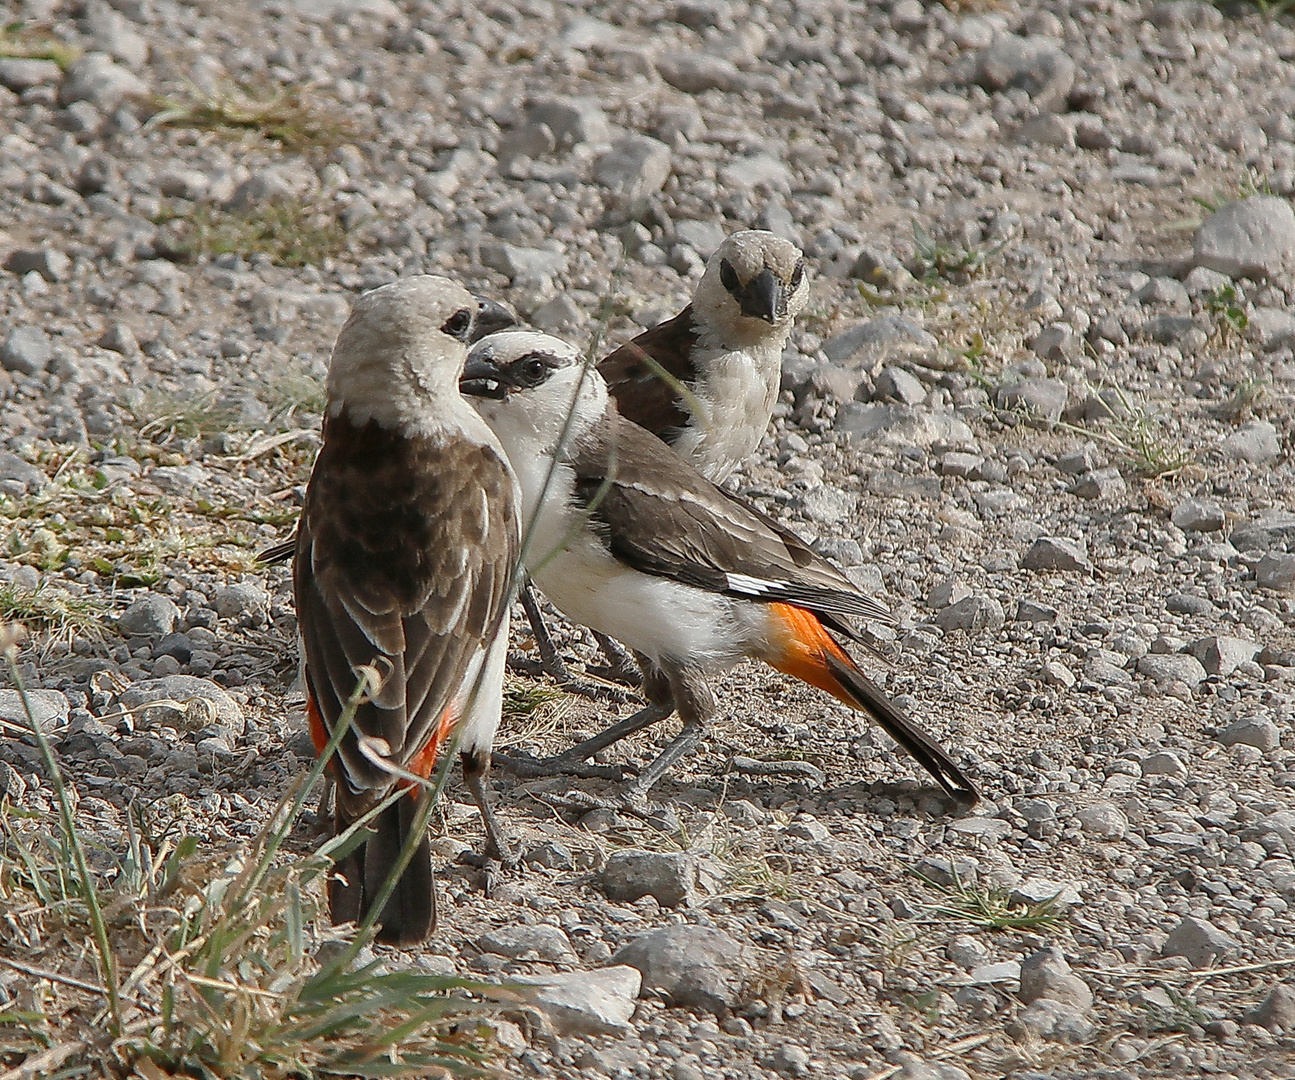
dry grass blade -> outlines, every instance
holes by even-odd
[[[103,619],[107,614],[107,608],[93,600],[73,596],[43,581],[35,590],[26,589],[12,583],[0,585],[0,621],[20,622],[51,637],[67,639],[77,634],[93,640],[102,640],[105,628]]]
[[[1058,905],[1059,894],[1038,903],[1013,902],[1007,891],[962,882],[956,870],[951,867],[953,880],[948,884],[939,882],[916,870],[910,871],[918,878],[941,894],[942,900],[924,906],[936,919],[951,919],[968,922],[977,928],[991,930],[1047,930],[1056,927],[1063,917],[1063,911]]]
[[[0,58],[47,60],[53,61],[62,69],[67,69],[81,54],[81,50],[63,41],[47,31],[18,22],[0,28]]]
[[[357,133],[341,112],[312,97],[310,86],[296,86],[261,92],[249,87],[229,86],[208,92],[191,86],[181,96],[156,99],[157,111],[148,121],[153,126],[170,125],[233,133],[252,133],[277,143],[287,150],[332,149],[354,138]]]
[[[252,256],[261,253],[280,266],[297,267],[319,264],[342,250],[345,244],[345,232],[329,210],[301,200],[277,198],[238,210],[222,210],[201,206],[182,211],[173,207],[165,209],[157,220],[164,228],[158,232],[159,244],[172,258],[191,259],[201,254]]]

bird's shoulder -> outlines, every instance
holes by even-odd
[[[695,352],[699,334],[690,303],[678,315],[643,332],[602,359],[597,368],[623,415],[659,437],[683,427],[690,418],[680,387],[695,381],[698,376]]]

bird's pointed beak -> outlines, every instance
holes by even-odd
[[[742,312],[746,316],[758,318],[773,324],[786,317],[788,296],[786,286],[773,271],[766,266],[743,288],[739,300]]]
[[[493,333],[511,328],[519,324],[516,315],[505,305],[489,298],[477,295],[476,297],[478,304],[477,312],[471,340],[475,342]]]
[[[460,392],[467,396],[501,400],[507,396],[508,388],[497,365],[489,359],[470,356],[465,364],[464,370],[459,382]]]

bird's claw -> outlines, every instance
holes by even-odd
[[[623,791],[610,796],[597,796],[578,790],[570,790],[564,795],[542,794],[538,796],[547,804],[561,811],[575,811],[583,814],[598,810],[627,814],[640,819],[656,828],[672,833],[680,832],[680,821],[675,811],[670,807],[650,802],[646,797],[633,791]]]

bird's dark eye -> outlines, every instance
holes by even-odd
[[[471,309],[461,309],[451,316],[442,326],[442,331],[448,335],[462,342],[467,343],[473,320],[473,313]]]
[[[799,287],[803,281],[805,276],[805,266],[803,258],[797,263],[790,280],[790,285],[793,290]]]
[[[723,259],[720,265],[720,275],[721,283],[728,292],[736,294],[740,290],[741,286],[738,276],[731,264],[727,259]]]
[[[551,371],[551,365],[542,356],[532,355],[520,358],[511,365],[510,373],[513,381],[519,388],[529,388],[537,386],[546,381]]]

